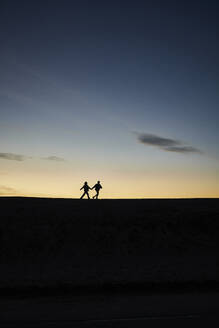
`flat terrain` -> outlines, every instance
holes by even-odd
[[[192,327],[218,327],[219,321],[218,311],[219,309],[219,293],[186,293],[172,294],[168,293],[162,294],[145,294],[142,292],[125,293],[94,293],[88,294],[57,297],[17,298],[10,298],[3,300],[0,299],[0,323],[2,328],[27,327],[57,327],[62,328],[66,327],[87,328],[109,327],[118,328],[137,328],[146,327],[150,328],[165,327],[171,328]]]
[[[2,291],[11,289],[54,288],[67,291],[72,288],[106,288],[112,286],[129,286],[134,288],[138,286],[153,289],[160,284],[171,287],[178,284],[203,285],[216,286],[219,281],[219,199],[157,200],[89,200],[24,198],[14,198],[0,197],[1,214],[0,227],[0,264],[1,268],[0,277],[0,287]]]
[[[146,327],[150,328],[161,327],[194,327],[219,326],[219,237],[219,199],[169,200],[101,200],[95,201],[62,199],[16,198],[1,197],[0,202],[1,213],[0,228],[0,324],[2,328],[27,327],[76,327],[80,328],[113,327],[118,328]]]

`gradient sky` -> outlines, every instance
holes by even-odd
[[[142,1],[48,0],[22,1],[4,0],[0,6],[0,195],[15,195],[57,197],[80,197],[79,189],[86,179],[91,186],[99,179],[104,187],[100,194],[104,198],[190,197],[219,197],[219,128],[219,42],[218,1],[155,1]]]

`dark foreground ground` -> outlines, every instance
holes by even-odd
[[[219,199],[167,200],[102,200],[96,201],[61,199],[2,198],[0,200],[1,215],[0,226],[0,307],[2,311],[0,317],[3,327],[15,327],[18,321],[24,326],[69,327],[74,323],[74,327],[144,327],[146,319],[148,327],[173,326],[182,327],[192,325],[202,326],[211,320],[217,323],[219,279]]]
[[[17,288],[77,288],[81,286],[96,287],[105,287],[113,285],[141,285],[150,286],[160,284],[176,284],[181,283],[207,284],[211,285],[219,282],[219,199],[171,200],[91,200],[12,198],[0,198],[1,219],[0,224],[0,289]]]
[[[78,294],[69,296],[49,297],[41,297],[35,298],[31,297],[21,298],[16,297],[0,300],[0,326],[4,328],[26,327],[30,328],[35,327],[54,327],[64,328],[68,327],[85,328],[113,327],[114,328],[141,328],[145,327],[152,328],[158,327],[179,328],[183,327],[190,328],[218,327],[219,321],[219,293],[202,293],[198,292],[190,293],[157,293],[153,294],[133,291],[132,293],[128,292],[122,293],[96,293]]]

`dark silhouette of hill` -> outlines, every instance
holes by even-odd
[[[1,214],[0,227],[0,268],[0,288],[47,287],[60,287],[65,285],[73,287],[86,286],[124,285],[147,284],[196,283],[200,284],[208,282],[219,283],[219,241],[218,237],[219,227],[219,199],[156,200],[102,200],[98,202],[90,200],[55,199],[0,197]]]

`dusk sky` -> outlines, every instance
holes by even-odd
[[[0,195],[59,197],[81,197],[80,187],[86,180],[92,187],[99,179],[102,185],[101,198],[219,197],[219,41],[219,1],[184,1],[138,1],[52,0],[19,1],[5,0],[0,5]]]

